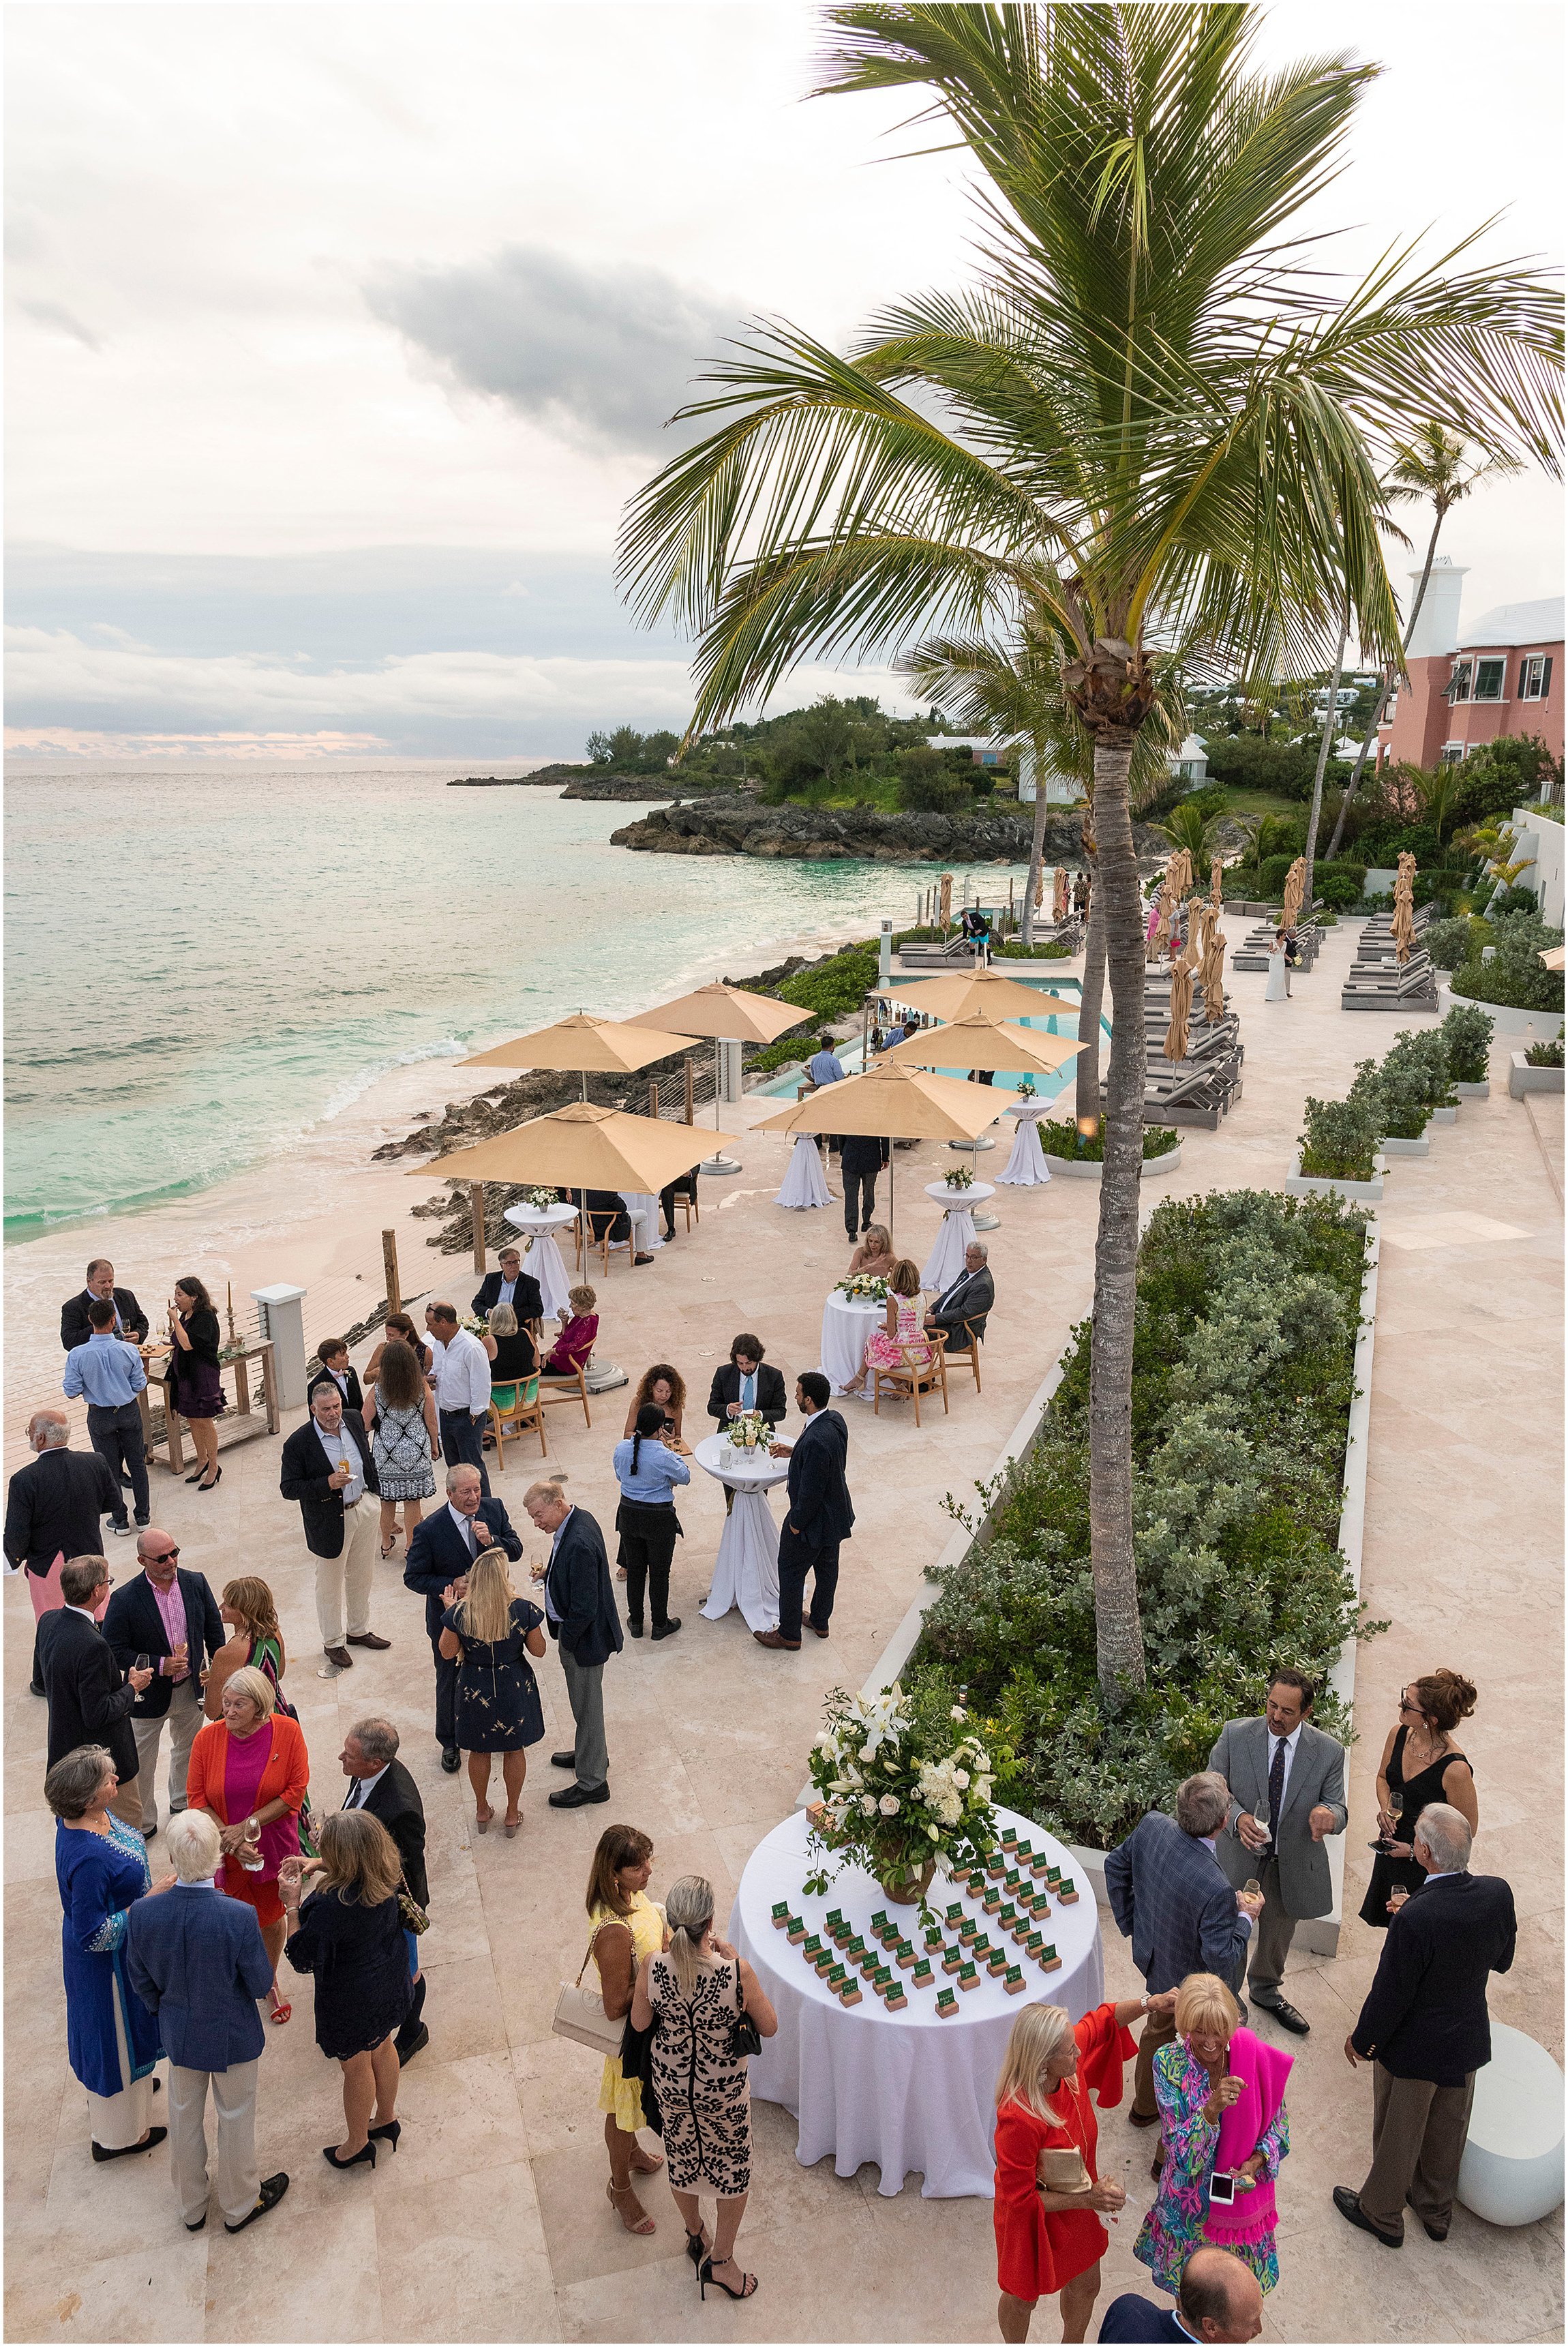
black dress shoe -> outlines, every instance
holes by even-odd
[[[1160,2124],[1160,2116],[1158,2112],[1148,2115],[1140,2114],[1134,2109],[1130,2108],[1127,2115],[1130,2124],[1138,2128],[1147,2128]]]
[[[1412,2198],[1407,2193],[1407,2204],[1419,2218],[1429,2239],[1439,2242],[1446,2240],[1449,2236],[1450,2227],[1446,2225],[1439,2227],[1428,2220],[1416,2207]]]
[[[29,1687],[29,1694],[41,1698],[46,1698],[46,1689],[41,1683],[32,1682]]]
[[[641,1619],[635,1619],[629,1616],[627,1622],[627,1628],[630,1635],[641,1639],[644,1635],[644,1622]],[[655,1636],[660,1634],[655,1631]]]
[[[1274,2003],[1264,2003],[1255,1996],[1253,2002],[1257,2010],[1267,2014],[1289,2033],[1303,2036],[1310,2033],[1310,2024],[1301,2013],[1283,1998]]]
[[[122,2157],[151,2150],[167,2139],[168,2128],[160,2127],[152,2127],[144,2140],[131,2146],[116,2148],[104,2148],[95,2141],[90,2145],[94,2163],[104,2163]]]
[[[399,2041],[394,2045],[398,2056],[400,2067],[405,2067],[429,2043],[428,2026],[421,2023],[405,2045]]]
[[[576,1762],[575,1748],[569,1748],[563,1751],[553,1752],[550,1756],[550,1764],[558,1768],[575,1771]]]
[[[657,1641],[671,1636],[680,1631],[682,1624],[680,1617],[668,1617],[664,1623],[654,1626],[651,1635],[653,1640]]]
[[[204,2216],[199,2219],[186,2224],[186,2229],[190,2232],[196,2233],[205,2229],[206,2221],[206,2217]]]
[[[460,1748],[455,1745],[443,1747],[441,1759],[441,1767],[446,1773],[457,1773],[461,1764]]]
[[[608,1802],[610,1799],[610,1789],[607,1784],[592,1790],[575,1783],[548,1796],[548,1804],[557,1808],[567,1809]]]
[[[1350,2223],[1370,2234],[1384,2246],[1396,2250],[1403,2247],[1403,2235],[1391,2235],[1374,2224],[1361,2209],[1358,2193],[1350,2188],[1337,2187],[1333,2189],[1332,2198],[1337,2210]]]
[[[257,2203],[246,2216],[236,2223],[224,2222],[226,2233],[236,2234],[274,2208],[288,2189],[290,2179],[287,2173],[281,2172],[261,2181]]]

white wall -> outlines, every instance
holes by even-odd
[[[1564,926],[1564,825],[1542,819],[1538,808],[1515,807],[1512,820],[1517,844],[1510,861],[1527,856],[1535,857],[1534,864],[1519,876],[1521,885],[1532,888],[1544,921],[1553,928]]]

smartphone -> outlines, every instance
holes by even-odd
[[[1234,2204],[1235,2194],[1235,2184],[1234,2177],[1229,2172],[1215,2172],[1211,2179],[1209,2198],[1212,2205],[1229,2206]]]

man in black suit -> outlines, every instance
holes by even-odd
[[[348,1344],[345,1339],[330,1337],[322,1339],[317,1348],[318,1366],[308,1380],[307,1399],[317,1385],[330,1379],[337,1388],[345,1409],[363,1414],[364,1399],[360,1379],[350,1363]]]
[[[751,1409],[759,1411],[774,1429],[789,1410],[782,1372],[764,1362],[764,1348],[759,1337],[744,1331],[733,1337],[728,1361],[715,1371],[706,1408],[722,1432],[727,1420]]]
[[[357,1723],[347,1734],[339,1761],[351,1784],[342,1808],[365,1809],[379,1819],[397,1846],[405,1889],[419,1906],[428,1908],[428,1884],[425,1855],[426,1832],[422,1799],[413,1776],[397,1758],[400,1739],[392,1723],[377,1716]],[[422,2018],[427,1987],[421,1967],[415,1978],[410,2009],[395,2039],[400,2065],[404,2066],[428,2044],[429,2032]]]
[[[987,1317],[995,1302],[994,1279],[989,1269],[987,1245],[976,1238],[967,1246],[964,1269],[935,1300],[924,1324],[927,1331],[945,1335],[948,1355],[968,1349],[970,1343],[969,1323],[977,1337],[983,1339]]]
[[[77,1453],[68,1450],[69,1426],[63,1412],[46,1409],[35,1413],[26,1425],[27,1441],[36,1455],[13,1475],[8,1485],[3,1542],[6,1560],[33,1575],[32,1595],[57,1562],[99,1552],[101,1516],[118,1514],[123,1505],[114,1473],[97,1452]],[[41,1696],[45,1692],[36,1642],[32,1665],[31,1692]],[[59,1601],[45,1599],[44,1612]]]
[[[848,1430],[841,1415],[828,1408],[832,1389],[825,1375],[814,1370],[797,1378],[796,1403],[808,1423],[793,1444],[772,1444],[772,1456],[789,1458],[788,1502],[778,1550],[780,1618],[775,1630],[753,1633],[760,1645],[795,1652],[801,1646],[804,1583],[809,1571],[815,1578],[809,1621],[816,1635],[827,1638],[838,1574],[840,1545],[850,1534],[855,1516],[845,1478]]]
[[[38,1651],[48,1705],[46,1769],[84,1744],[102,1745],[108,1752],[120,1782],[108,1806],[128,1826],[139,1827],[141,1820],[137,1747],[128,1717],[134,1701],[152,1683],[151,1668],[122,1674],[94,1615],[109,1594],[110,1575],[106,1559],[89,1554],[68,1560],[60,1573],[63,1607],[46,1615],[38,1626]]]
[[[486,1275],[472,1301],[472,1312],[484,1318],[497,1303],[509,1303],[516,1314],[519,1326],[544,1318],[542,1296],[538,1279],[523,1272],[521,1250],[510,1244],[498,1251],[499,1270]]]
[[[674,1212],[678,1197],[688,1200],[695,1206],[698,1198],[699,1167],[694,1166],[659,1193],[659,1201],[664,1225],[663,1235],[666,1241],[673,1241],[677,1235],[674,1221]]]
[[[149,1526],[137,1538],[141,1574],[113,1592],[103,1621],[103,1633],[121,1670],[128,1670],[141,1653],[151,1658],[153,1683],[133,1706],[129,1717],[137,1750],[142,1829],[149,1840],[158,1830],[156,1781],[159,1749],[166,1721],[172,1731],[168,1798],[170,1816],[185,1809],[187,1774],[190,1747],[203,1721],[200,1673],[226,1639],[215,1596],[202,1573],[179,1568],[179,1549],[165,1531]]]
[[[86,1289],[68,1299],[62,1308],[60,1331],[62,1347],[67,1352],[88,1342],[93,1332],[88,1316],[95,1300],[111,1299],[117,1315],[112,1333],[137,1345],[146,1341],[149,1325],[132,1291],[115,1286],[113,1265],[106,1258],[97,1258],[87,1266]]]
[[[609,1801],[608,1755],[603,1718],[602,1677],[604,1662],[624,1645],[603,1536],[595,1519],[568,1501],[559,1481],[534,1483],[525,1494],[524,1506],[537,1530],[551,1538],[551,1553],[541,1578],[548,1635],[556,1640],[576,1729],[574,1748],[551,1754],[551,1765],[573,1770],[575,1782],[548,1797],[551,1807],[569,1808]]]
[[[1182,2270],[1177,2310],[1161,2309],[1134,2291],[1121,2295],[1108,2306],[1097,2336],[1101,2342],[1214,2342],[1246,2343],[1258,2336],[1262,2328],[1262,2291],[1256,2278],[1237,2256],[1213,2245],[1200,2245],[1190,2253]]]
[[[841,1140],[840,1157],[845,1229],[851,1241],[865,1234],[875,1219],[876,1190],[879,1172],[890,1163],[890,1139],[845,1134]]]
[[[327,1678],[353,1665],[349,1645],[385,1651],[391,1642],[369,1630],[370,1595],[379,1540],[377,1510],[367,1505],[367,1494],[379,1495],[379,1481],[371,1445],[359,1412],[344,1409],[340,1389],[330,1378],[312,1389],[309,1418],[284,1442],[281,1463],[281,1496],[300,1502],[307,1546],[316,1560],[315,1595],[325,1660],[317,1676]]]
[[[1517,1924],[1512,1890],[1502,1879],[1468,1873],[1471,1832],[1460,1810],[1438,1802],[1423,1809],[1414,1832],[1413,1855],[1428,1874],[1419,1889],[1400,1901],[1392,1916],[1374,1981],[1344,2050],[1350,2064],[1373,2063],[1373,2159],[1360,2191],[1335,2187],[1333,2201],[1341,2215],[1392,2249],[1402,2246],[1407,2199],[1432,2239],[1446,2239],[1469,2124],[1476,2071],[1491,2060],[1487,1974],[1512,1967]]]
[[[522,1556],[522,1542],[511,1524],[503,1501],[482,1495],[478,1470],[461,1460],[448,1469],[446,1476],[446,1507],[422,1518],[408,1544],[404,1579],[406,1587],[425,1598],[425,1625],[431,1643],[436,1672],[436,1734],[442,1749],[442,1768],[454,1774],[461,1764],[455,1724],[458,1664],[439,1655],[439,1643],[444,1608],[466,1594],[466,1571],[478,1553],[495,1542],[513,1563]]]

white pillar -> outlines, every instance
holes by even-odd
[[[305,1377],[306,1357],[302,1320],[302,1301],[307,1290],[296,1285],[279,1284],[251,1292],[258,1305],[261,1336],[272,1341],[280,1407],[287,1409],[302,1406],[307,1399]]]
[[[878,972],[878,987],[884,989],[887,987],[891,979],[893,925],[892,918],[882,918],[880,925]]]

